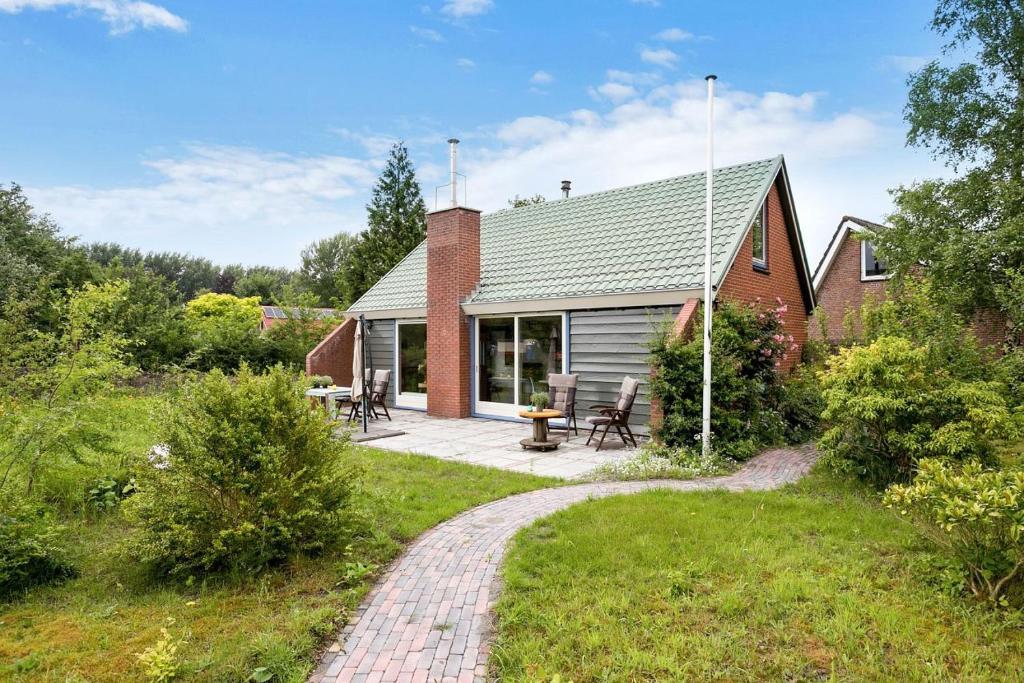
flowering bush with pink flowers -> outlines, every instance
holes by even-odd
[[[715,448],[722,455],[737,459],[748,458],[764,445],[779,442],[788,434],[781,407],[784,395],[780,372],[781,366],[797,348],[782,324],[788,307],[779,299],[771,306],[758,301],[750,306],[723,301],[714,313],[713,358],[712,426]],[[691,337],[681,338],[667,330],[657,338],[652,348],[652,367],[656,368],[651,380],[652,391],[661,403],[664,417],[656,435],[671,447],[691,447],[700,436],[703,365],[702,330],[699,326]]]

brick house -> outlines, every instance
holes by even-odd
[[[818,306],[809,326],[810,337],[821,339],[824,327],[824,340],[837,345],[851,332],[857,338],[861,330],[859,311],[869,297],[876,302],[885,301],[887,294],[887,282],[891,276],[884,261],[877,256],[870,236],[887,226],[851,216],[843,216],[813,276],[815,296]],[[996,354],[1000,353],[1009,331],[1005,315],[996,310],[980,310],[969,322],[969,328],[981,346]],[[852,326],[847,330],[846,318],[849,313]]]
[[[590,405],[612,402],[624,376],[648,378],[648,345],[659,325],[675,323],[677,329],[689,329],[703,295],[705,174],[699,173],[489,213],[458,206],[428,213],[426,240],[350,307],[346,315],[367,317],[370,366],[393,370],[390,404],[448,417],[480,416],[512,419],[534,391],[545,391],[548,373],[578,373],[577,407],[581,422]],[[783,157],[778,157],[715,170],[713,274],[715,296],[746,302],[782,300],[788,307],[784,326],[801,348],[807,338],[807,320],[816,303]],[[351,366],[351,321],[334,332],[307,357],[307,372],[319,373],[330,364]],[[632,415],[641,431],[650,419],[650,398],[644,381]],[[786,361],[789,367],[799,358],[799,350]]]
[[[813,281],[818,310],[810,326],[810,334],[817,339],[822,337],[823,327],[826,342],[837,343],[845,337],[844,320],[849,312],[856,314],[869,297],[877,302],[885,300],[887,281],[890,277],[885,262],[877,257],[872,243],[868,237],[879,230],[886,229],[883,225],[851,216],[843,216],[824,253],[815,271]],[[852,319],[854,335],[860,332],[859,316],[853,314]]]
[[[306,315],[325,322],[342,317],[344,312],[333,308],[314,308],[310,309],[284,308],[277,306],[261,306],[262,315],[260,323],[260,333],[265,332],[275,326],[291,318],[296,318]]]

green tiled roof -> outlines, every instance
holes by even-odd
[[[693,289],[702,288],[705,203],[705,173],[699,173],[491,213],[481,216],[481,284],[468,301],[475,303],[494,303],[520,300]],[[732,257],[781,166],[782,156],[715,170],[713,271],[715,284],[719,284]],[[426,246],[424,242],[348,310],[362,311],[426,307]]]

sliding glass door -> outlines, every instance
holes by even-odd
[[[476,392],[476,409],[477,414],[514,416],[529,402],[532,393],[548,391],[547,375],[563,372],[565,347],[563,324],[564,317],[560,314],[543,314],[477,318]]]
[[[397,325],[397,371],[398,369],[396,403],[400,407],[427,409],[426,359],[426,323],[421,321],[405,322],[399,321]]]

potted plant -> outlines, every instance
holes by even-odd
[[[549,404],[549,395],[545,392],[536,392],[530,395],[531,409],[538,412],[546,409]]]

